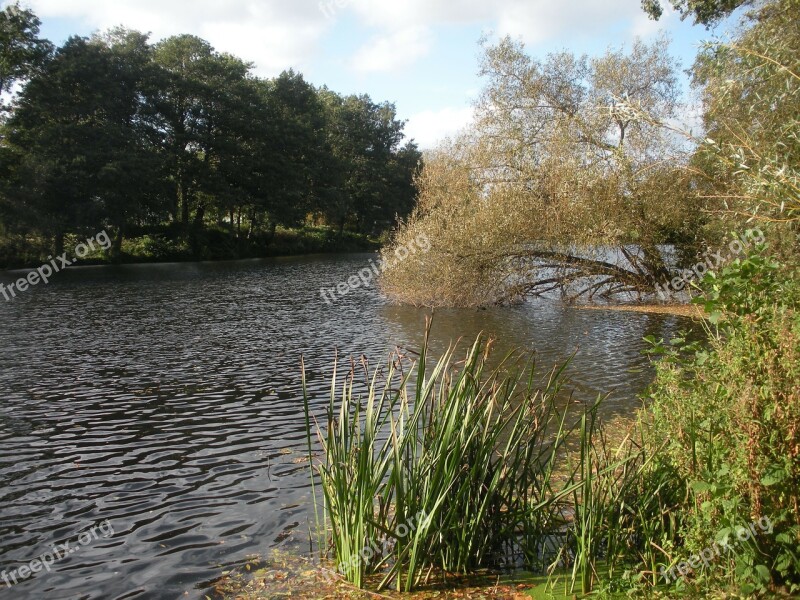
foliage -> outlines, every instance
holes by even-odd
[[[753,3],[753,0],[670,0],[671,7],[680,13],[682,19],[692,16],[695,24],[700,24],[710,27],[729,15],[738,8]],[[664,9],[661,0],[642,0],[642,6],[644,10],[652,19],[657,20],[663,15]]]
[[[0,11],[0,94],[10,91],[14,84],[33,75],[44,62],[52,51],[52,44],[48,41],[38,37],[41,22],[31,10],[21,8],[17,1]]]
[[[562,51],[540,62],[526,55],[522,45],[507,39],[485,51],[482,74],[489,79],[479,101],[475,127],[431,153],[419,178],[420,197],[412,218],[397,232],[394,248],[423,232],[434,242],[431,252],[398,265],[385,273],[383,289],[396,300],[429,306],[445,305],[472,306],[514,301],[524,294],[558,291],[572,299],[634,295],[652,292],[657,281],[667,279],[672,266],[661,245],[691,239],[699,218],[691,209],[685,178],[675,171],[682,158],[674,135],[659,126],[631,117],[625,107],[632,104],[665,120],[675,115],[678,93],[675,62],[666,54],[667,40],[634,43],[629,52],[611,51],[593,60]]]
[[[702,196],[710,200],[709,207],[734,222],[754,218],[767,221],[788,222],[789,245],[797,234],[800,217],[800,87],[800,3],[796,0],[776,0],[767,3],[748,17],[748,24],[731,43],[708,44],[701,53],[694,68],[695,85],[702,89],[705,108],[705,123],[708,139],[700,147],[695,161],[699,171],[698,184]]]
[[[367,96],[343,97],[325,88],[317,89],[292,70],[266,81],[252,76],[252,65],[214,49],[207,41],[192,35],[173,36],[151,45],[146,34],[117,28],[90,38],[72,37],[52,54],[45,53],[24,72],[28,80],[18,95],[0,137],[0,218],[7,236],[50,240],[49,252],[60,254],[66,234],[107,230],[115,237],[111,255],[121,259],[126,236],[136,233],[166,237],[165,244],[179,250],[187,246],[195,259],[217,255],[216,231],[224,227],[235,239],[225,257],[248,256],[256,240],[266,254],[279,226],[299,228],[308,223],[335,226],[342,237],[346,230],[377,235],[410,212],[414,194],[412,179],[422,157],[412,140],[404,143],[404,123],[398,120],[394,104],[376,104]],[[36,37],[39,22],[33,14],[11,7],[0,14],[1,24],[22,16],[28,20],[11,46],[50,48]],[[3,69],[12,57],[10,48],[0,46]]]
[[[339,389],[334,371],[329,408],[318,433],[325,457],[318,467],[336,563],[346,578],[361,587],[367,572],[382,572],[381,588],[393,582],[397,589],[409,591],[419,584],[426,570],[434,567],[445,572],[468,573],[497,561],[499,554],[515,541],[517,532],[526,521],[528,538],[539,544],[546,530],[553,528],[554,504],[571,490],[551,491],[554,462],[566,436],[565,414],[556,409],[554,399],[560,385],[557,371],[541,389],[535,389],[532,370],[526,375],[504,375],[504,365],[488,371],[488,347],[479,337],[462,363],[456,363],[452,347],[428,371],[427,341],[418,360],[405,372],[400,358],[369,376],[360,395],[353,371]],[[532,513],[551,515],[531,530]],[[309,400],[306,396],[307,429],[311,431]]]
[[[11,191],[17,203],[17,210],[35,221],[41,234],[55,239],[54,250],[59,255],[67,232],[100,231],[108,223],[118,230],[116,250],[121,242],[120,234],[131,218],[148,212],[158,191],[152,178],[140,176],[142,172],[158,172],[158,158],[152,146],[145,143],[147,131],[138,90],[145,76],[149,52],[145,35],[119,30],[110,34],[106,41],[71,38],[27,85],[21,94],[9,123],[9,142],[16,151],[18,162]]]
[[[619,589],[623,580],[628,587],[656,587],[658,568],[679,543],[679,513],[677,509],[686,498],[687,482],[646,443],[644,426],[638,426],[612,442],[597,413],[599,405],[587,406],[575,423],[557,398],[562,385],[561,370],[553,371],[542,387],[534,386],[533,366],[512,353],[494,369],[488,367],[490,345],[478,338],[463,361],[454,361],[454,347],[433,362],[427,355],[427,342],[409,369],[403,356],[393,357],[386,368],[369,373],[365,364],[353,365],[344,380],[334,369],[327,413],[317,427],[323,457],[319,462],[313,457],[311,399],[304,398],[311,468],[318,473],[323,499],[320,548],[332,547],[335,564],[343,577],[361,588],[368,580],[408,591],[419,586],[426,571],[466,574],[501,565],[521,554],[526,568],[566,579],[569,593]],[[361,382],[355,370],[365,373]]]
[[[479,105],[477,127],[433,153],[419,179],[419,204],[410,221],[396,233],[394,248],[423,231],[435,243],[431,252],[390,268],[382,281],[385,292],[397,301],[426,306],[476,306],[514,301],[525,295],[558,292],[569,300],[603,298],[649,300],[656,285],[680,275],[733,230],[742,231],[752,219],[782,224],[770,229],[773,252],[786,260],[797,254],[800,223],[799,135],[800,27],[798,0],[771,0],[747,15],[733,42],[708,44],[694,67],[694,81],[702,93],[707,136],[697,138],[668,125],[675,103],[670,61],[660,49],[637,45],[628,57],[615,52],[593,62],[564,52],[540,63],[525,56],[520,46],[507,41],[487,50],[483,72],[490,78]],[[690,160],[683,159],[674,133],[686,134],[693,148]],[[631,82],[644,82],[643,86],[631,88]]]
[[[656,350],[665,356],[658,366],[658,377],[650,393],[653,400],[653,444],[667,443],[664,457],[680,476],[691,483],[691,501],[682,507],[686,550],[695,553],[736,528],[762,518],[769,518],[775,528],[772,534],[740,549],[735,558],[700,576],[741,585],[745,593],[781,584],[796,592],[800,589],[800,383],[800,288],[797,271],[777,264],[760,249],[745,259],[737,260],[719,273],[709,275],[705,281],[707,309],[720,316],[715,327],[709,328],[709,346],[701,346],[676,339],[670,346],[656,345]]]
[[[396,107],[391,103],[376,104],[367,95],[342,97],[324,90],[322,96],[329,124],[327,139],[332,163],[323,176],[324,181],[322,212],[330,222],[339,225],[340,232],[354,215],[358,231],[387,228],[393,225],[399,216],[407,216],[411,211],[415,194],[413,179],[420,161],[420,155],[413,142],[401,147],[403,123],[396,119]]]

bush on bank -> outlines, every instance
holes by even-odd
[[[676,507],[684,524],[681,534],[685,553],[696,553],[746,524],[764,518],[771,522],[773,531],[737,548],[736,552],[709,568],[695,570],[691,578],[707,585],[732,585],[746,594],[782,587],[791,593],[800,592],[800,309],[800,286],[795,268],[774,262],[763,248],[706,279],[705,305],[711,316],[706,344],[692,344],[677,339],[670,345],[657,344],[656,350],[663,355],[650,393],[650,445],[664,447],[658,459],[687,484],[687,501]]]

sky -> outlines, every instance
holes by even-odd
[[[483,85],[478,73],[480,48],[477,41],[485,34],[492,40],[507,34],[523,40],[530,55],[544,57],[547,53],[567,49],[580,54],[599,55],[609,48],[628,47],[637,36],[649,40],[664,30],[671,39],[671,52],[686,69],[691,65],[701,42],[716,35],[668,11],[658,23],[648,19],[637,0],[147,0],[22,0],[21,4],[33,9],[42,21],[42,35],[59,45],[71,35],[86,35],[118,25],[151,33],[152,41],[187,32],[208,40],[218,51],[229,52],[255,64],[255,74],[268,78],[292,67],[312,83],[345,94],[368,93],[375,102],[388,101],[396,104],[399,118],[407,121],[406,134],[426,150],[469,123],[472,103]]]

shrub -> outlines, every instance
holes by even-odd
[[[696,553],[740,526],[765,517],[773,523],[773,533],[741,548],[734,558],[705,575],[713,579],[723,578],[742,587],[745,592],[767,589],[771,585],[785,585],[793,592],[800,591],[800,400],[800,287],[794,270],[771,261],[762,247],[745,259],[739,260],[706,279],[706,308],[711,314],[708,345],[691,344],[679,339],[657,349],[666,356],[658,366],[657,379],[650,392],[653,413],[652,444],[666,443],[666,461],[691,484],[691,501],[684,506],[686,550]]]

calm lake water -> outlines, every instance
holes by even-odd
[[[307,547],[309,494],[307,466],[301,462],[305,441],[299,371],[301,355],[305,356],[315,404],[327,403],[327,377],[336,349],[342,355],[368,356],[376,365],[396,346],[415,349],[421,344],[426,312],[387,304],[374,289],[360,289],[328,306],[318,291],[347,279],[370,261],[368,254],[220,263],[72,268],[8,303],[0,296],[0,568],[9,573],[67,542],[75,549],[81,533],[107,521],[102,534],[51,567],[10,588],[0,579],[0,598],[44,599],[202,598],[213,579],[250,556],[283,547]],[[629,415],[638,404],[636,394],[653,376],[642,353],[644,335],[668,336],[688,324],[676,317],[573,309],[540,301],[516,307],[481,311],[441,311],[436,314],[432,335],[435,352],[461,336],[473,337],[480,331],[497,336],[502,346],[534,348],[544,369],[578,351],[568,371],[576,400],[593,401],[599,393],[613,392],[605,413]],[[20,274],[0,273],[0,282],[14,281]]]

